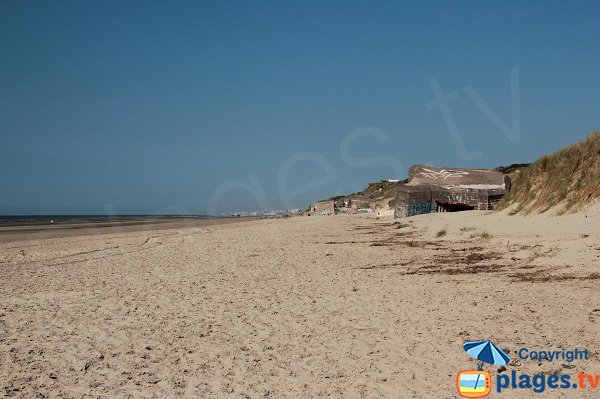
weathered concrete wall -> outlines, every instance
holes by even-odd
[[[431,187],[427,185],[423,186],[414,186],[402,185],[397,188],[396,195],[394,200],[396,217],[406,217],[424,213],[429,213],[434,212],[438,209],[434,210],[432,196],[432,191]]]
[[[349,196],[340,198],[335,201],[335,208],[336,212],[343,213],[358,213],[362,211],[374,211],[374,206],[373,202],[369,199],[362,196],[356,196],[352,195],[354,196]]]
[[[408,184],[416,185],[431,184],[446,186],[458,186],[483,189],[510,189],[505,186],[505,177],[503,173],[491,170],[477,169],[445,168],[440,168],[428,165],[413,165],[409,170],[409,180]]]
[[[312,204],[310,208],[310,214],[313,215],[333,215],[335,212],[334,201],[332,200],[327,200],[323,201],[320,201]]]
[[[432,167],[425,165],[414,165],[409,172],[409,183],[398,186],[393,203],[396,217],[404,217],[427,213],[473,209],[480,210],[488,210],[493,209],[510,187],[510,179],[499,172],[484,170],[456,169],[445,169]]]

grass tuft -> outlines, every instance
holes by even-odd
[[[469,237],[472,239],[476,238],[480,238],[484,240],[488,240],[492,238],[493,236],[487,232],[484,232],[480,233],[475,233],[470,235]]]

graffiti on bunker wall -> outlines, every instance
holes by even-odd
[[[437,210],[437,204],[429,203],[414,203],[410,205],[410,216],[411,216],[428,213],[436,212]]]
[[[449,169],[450,170],[443,169],[439,171],[434,171],[423,167],[424,172],[420,172],[420,174],[431,179],[436,180],[440,179],[445,180],[450,177],[455,177],[459,178],[464,175],[468,175],[470,173],[466,171],[453,170]]]

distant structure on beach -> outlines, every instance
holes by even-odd
[[[371,214],[373,213],[378,216],[393,216],[393,209],[389,209],[389,201],[394,198],[396,186],[405,182],[397,179],[387,179],[377,182],[369,183],[362,191],[344,195],[340,195],[313,203],[309,207],[303,214],[308,215],[356,214],[361,213]]]
[[[362,195],[353,194],[353,195],[329,199],[316,202],[310,205],[309,210],[304,213],[309,216],[314,215],[323,215],[346,214],[369,213],[374,212],[375,203],[372,200]]]
[[[511,182],[509,177],[501,172],[482,169],[461,169],[439,168],[428,165],[414,165],[409,170],[408,183],[397,185],[395,197],[390,203],[396,217],[407,217],[425,213],[450,212],[469,210],[492,210],[502,198],[510,189]]]
[[[374,208],[374,204],[372,200],[364,196],[358,195],[352,195],[354,196],[338,198],[335,202],[335,207],[336,213],[369,213],[373,212]]]
[[[335,214],[335,202],[332,198],[327,200],[319,201],[310,205],[309,211],[306,213],[308,216],[315,215],[331,215]]]
[[[414,165],[409,169],[408,180],[388,179],[375,183],[370,183],[363,191],[352,194],[335,197],[313,203],[303,214],[308,215],[322,215],[372,213],[379,216],[407,217],[426,213],[451,212],[470,210],[492,210],[510,189],[511,179],[500,170],[441,168],[428,165]]]

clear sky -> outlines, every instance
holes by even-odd
[[[528,162],[586,136],[592,129],[599,128],[600,104],[600,3],[555,1],[381,2],[349,1],[275,2],[29,1],[0,1],[0,214],[205,213],[266,208],[306,207],[311,201],[338,193],[357,191],[369,182],[387,178],[404,178],[411,163],[426,163],[454,167],[492,167],[518,162]]]

